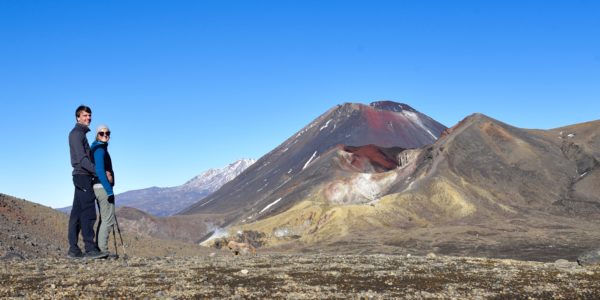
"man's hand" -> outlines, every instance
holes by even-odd
[[[115,200],[115,196],[114,195],[110,195],[107,200],[108,202],[114,204]]]

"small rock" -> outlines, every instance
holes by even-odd
[[[437,256],[435,253],[431,252],[427,254],[426,257],[430,259],[436,258]]]
[[[25,260],[25,258],[21,255],[19,253],[13,252],[7,252],[5,256],[1,257],[0,260]]]
[[[248,274],[249,271],[246,269],[242,269],[244,270],[239,271],[244,275]]]
[[[588,266],[600,264],[600,250],[596,250],[585,253],[579,257],[578,257],[577,261],[579,265],[584,266]]]

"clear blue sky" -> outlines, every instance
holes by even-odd
[[[179,185],[208,168],[222,167],[240,158],[259,158],[332,106],[346,102],[368,102],[385,99],[406,103],[450,127],[467,115],[478,111],[518,127],[547,129],[600,118],[600,1],[271,1],[22,1],[0,0],[0,192],[54,207],[71,206],[73,190],[67,136],[75,122],[74,109],[83,103],[93,108],[92,128],[106,122],[114,132],[109,149],[114,161],[117,178],[116,193],[148,187]]]

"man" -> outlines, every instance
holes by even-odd
[[[86,135],[90,130],[88,126],[90,125],[92,113],[89,107],[82,105],[77,108],[76,115],[77,122],[69,134],[69,143],[71,163],[73,170],[72,174],[75,190],[73,203],[69,221],[68,233],[69,247],[68,256],[72,258],[78,258],[82,257],[91,258],[103,258],[107,255],[100,252],[94,240],[94,231],[93,227],[96,220],[95,197],[93,189],[93,184],[96,180],[95,167],[92,161],[90,147]],[[82,233],[86,253],[84,255],[78,245],[79,233]]]

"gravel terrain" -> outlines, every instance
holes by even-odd
[[[573,262],[562,260],[548,263],[480,258],[439,256],[432,254],[426,256],[362,255],[318,255],[260,254],[253,256],[234,256],[228,253],[217,252],[205,256],[185,257],[137,257],[113,260],[74,260],[58,258],[29,259],[5,258],[0,265],[0,298],[56,299],[69,298],[87,299],[92,298],[206,299],[313,299],[318,298],[339,299],[520,299],[600,299],[600,266],[582,267]]]

